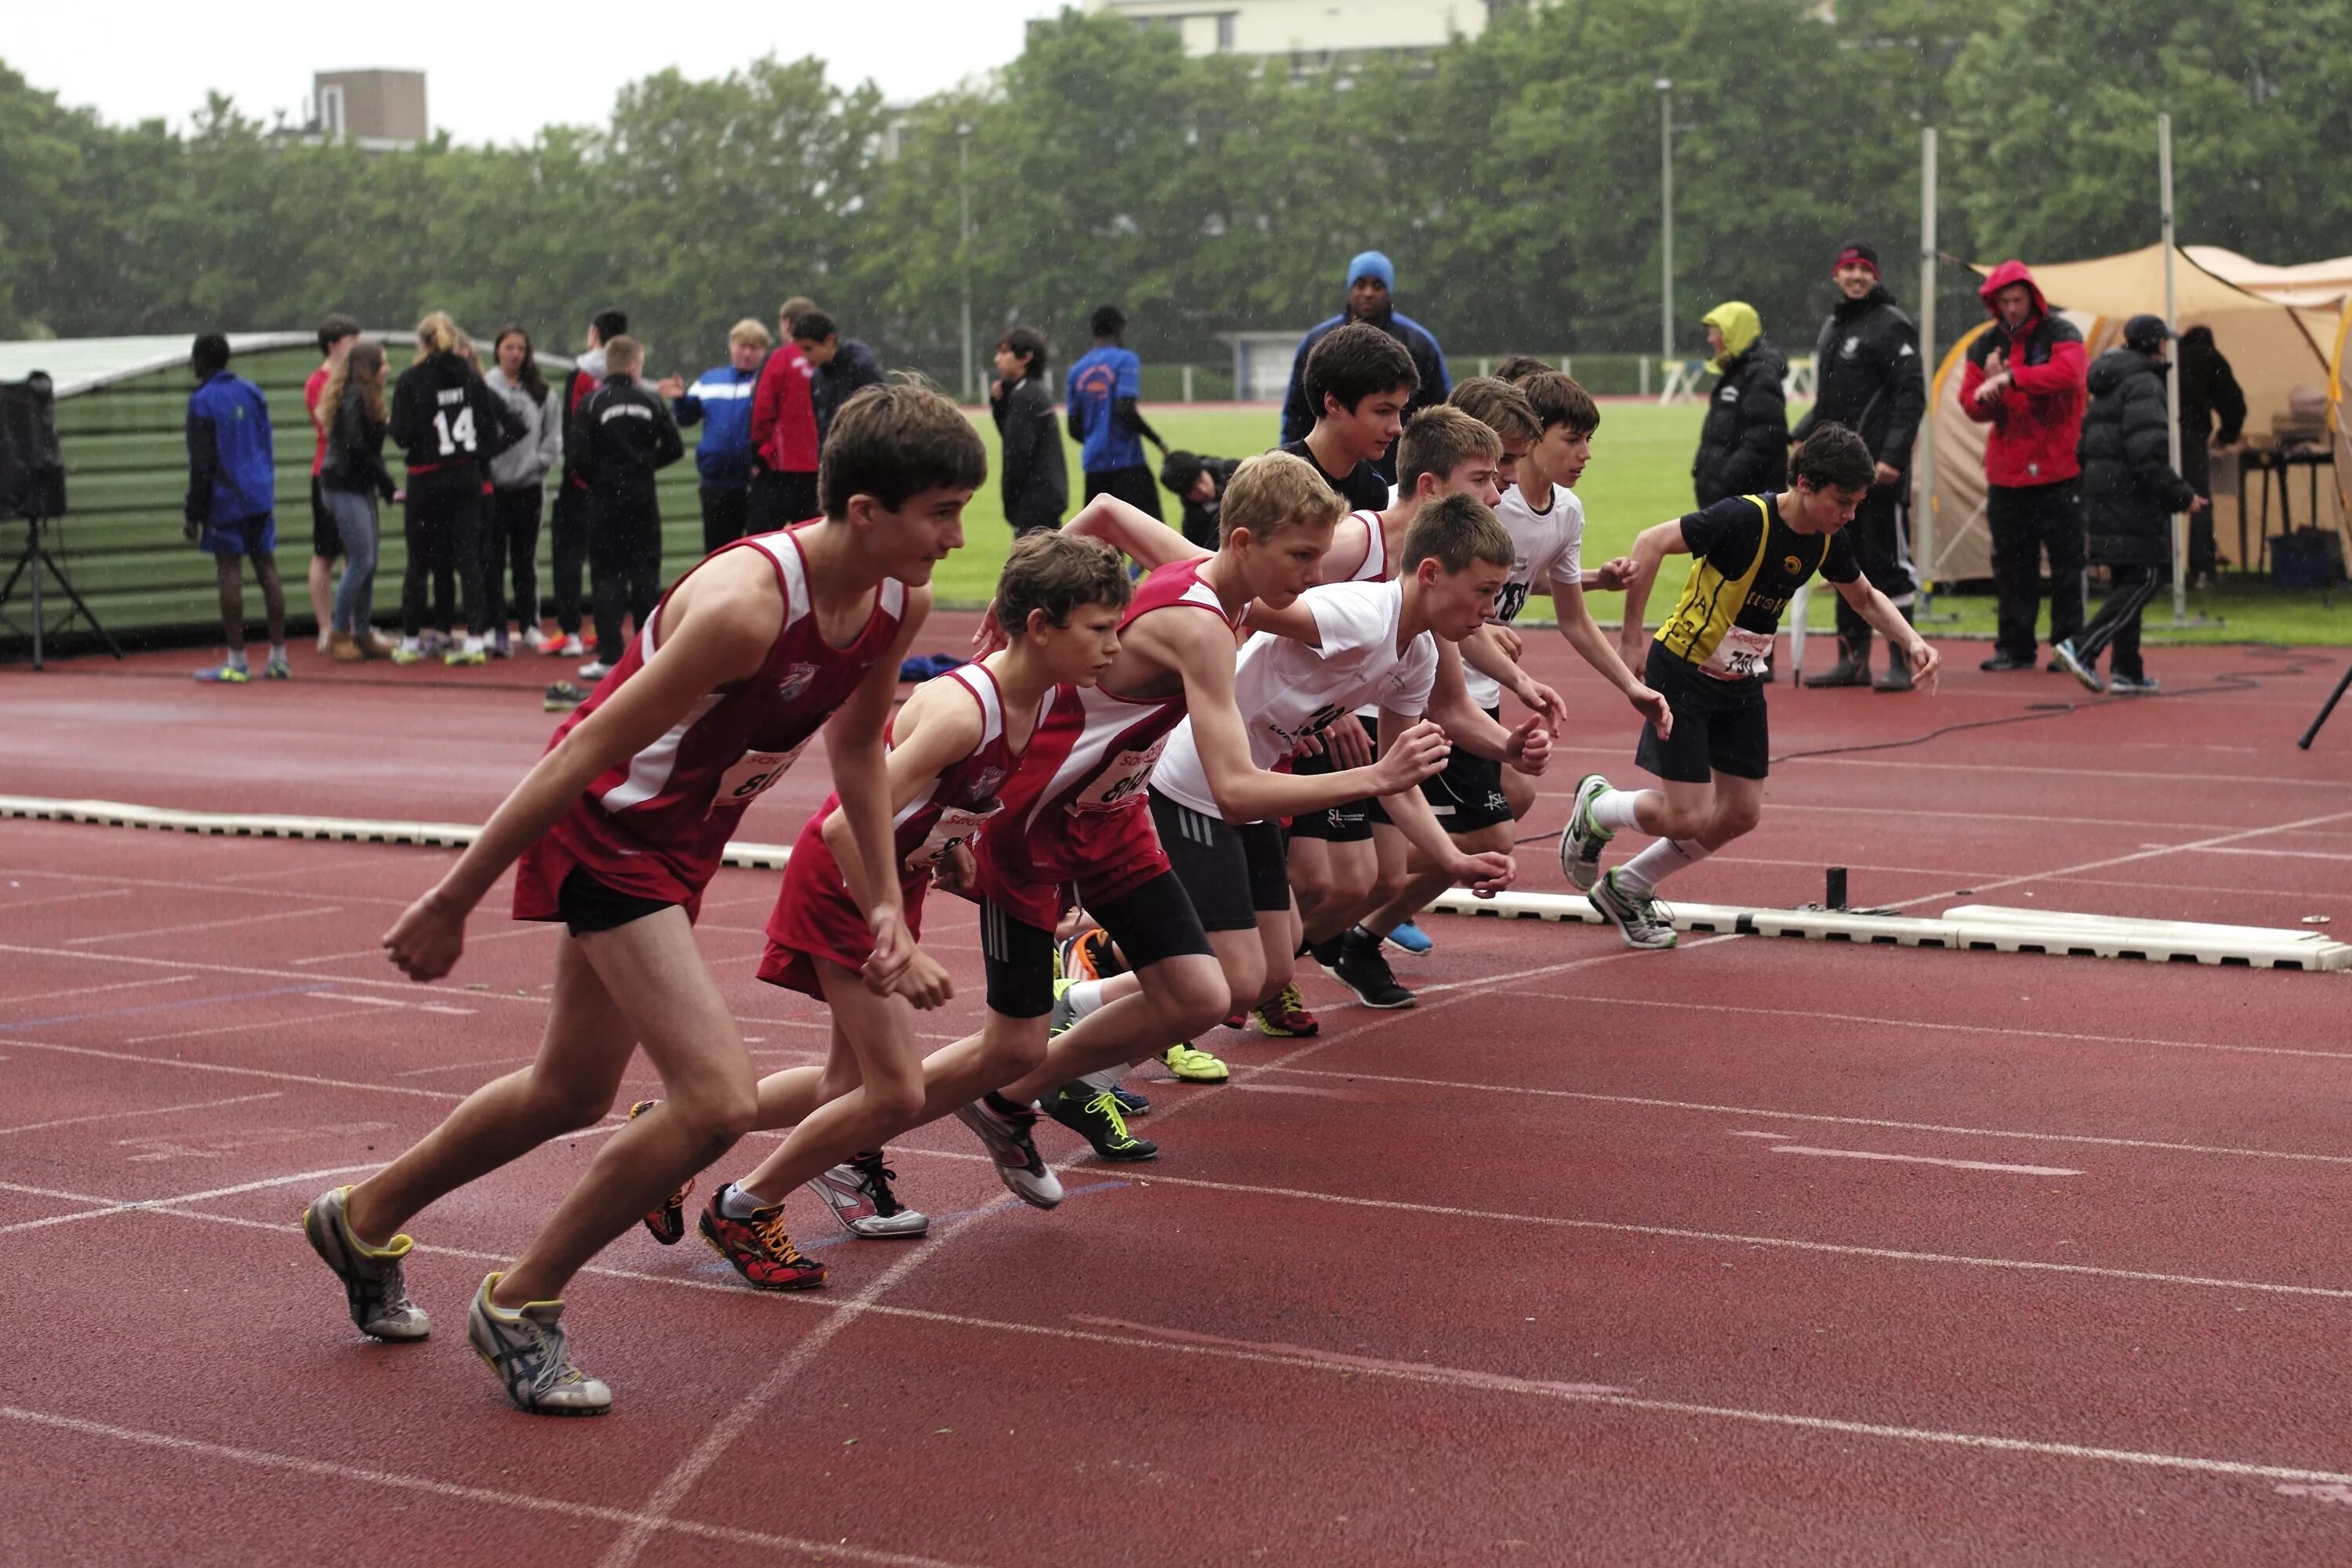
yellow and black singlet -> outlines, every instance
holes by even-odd
[[[1721,680],[1745,679],[1764,674],[1782,614],[1794,593],[1816,572],[1831,583],[1853,582],[1861,574],[1843,530],[1827,535],[1801,533],[1789,527],[1778,512],[1776,493],[1727,497],[1680,520],[1684,539],[1695,560],[1675,607],[1654,638],[1664,651]]]

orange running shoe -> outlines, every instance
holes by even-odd
[[[793,1290],[821,1288],[825,1282],[825,1267],[801,1255],[785,1232],[782,1205],[761,1208],[745,1219],[731,1218],[723,1212],[722,1202],[734,1184],[724,1184],[701,1211],[698,1227],[704,1240],[755,1288],[769,1290]]]

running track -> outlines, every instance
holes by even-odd
[[[803,1194],[793,1215],[835,1271],[823,1293],[756,1296],[705,1251],[624,1238],[571,1293],[582,1359],[619,1393],[605,1421],[553,1423],[516,1415],[462,1342],[464,1300],[580,1170],[598,1131],[554,1146],[421,1216],[411,1284],[438,1329],[422,1348],[362,1342],[290,1221],[315,1190],[364,1173],[534,1046],[551,936],[488,916],[452,982],[409,986],[373,954],[376,935],[447,858],[423,849],[210,839],[11,821],[0,841],[0,1451],[20,1504],[0,1512],[0,1562],[273,1564],[345,1557],[526,1563],[2340,1563],[2352,1558],[2352,1455],[2339,1363],[2352,1310],[2345,978],[1720,939],[1637,956],[1598,929],[1432,918],[1436,954],[1398,963],[1421,1008],[1373,1016],[1314,978],[1319,1039],[1227,1038],[1232,1086],[1149,1082],[1159,1162],[1110,1169],[1048,1126],[1074,1197],[1052,1216],[1012,1205],[961,1128],[926,1129],[894,1148],[902,1194],[937,1217],[922,1243],[845,1242]],[[1934,910],[1964,900],[2352,929],[2352,720],[2307,755],[2291,746],[2341,662],[2223,650],[2150,656],[2168,683],[2214,693],[2109,705],[1777,769],[1760,833],[1668,891],[1727,903],[1816,899],[1823,863],[1849,865],[1856,900]],[[185,655],[0,673],[1,790],[190,806],[478,821],[545,742],[535,662],[431,684],[301,660],[294,685],[207,691],[184,681]],[[1980,677],[1974,645],[1952,645],[1958,672],[1936,699],[1775,691],[1776,752],[1902,738],[2081,695],[2058,677]],[[701,938],[763,1064],[823,1049],[822,1012],[748,979],[775,874],[725,872]],[[1529,826],[1556,827],[1577,772],[1629,772],[1630,726],[1543,631],[1529,640],[1588,725]],[[788,840],[824,780],[814,763],[754,812],[745,837]],[[978,979],[972,920],[941,900],[928,936],[964,981]],[[1561,886],[1541,844],[1525,853],[1525,886]],[[929,1026],[952,1035],[976,1016],[967,994]]]

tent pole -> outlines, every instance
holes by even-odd
[[[2164,248],[2166,323],[2168,330],[2178,333],[2177,300],[2175,275],[2176,243],[2171,126],[2169,113],[2159,113],[2157,121],[2159,163],[2161,237]],[[2172,594],[2175,626],[2189,626],[2186,601],[2189,517],[2183,512],[2172,517]],[[2179,370],[2177,343],[2168,350],[2167,390],[2168,449],[2172,472],[2181,472]]]
[[[1922,130],[1920,289],[1920,368],[1932,391],[1937,355],[1937,132],[1932,125]],[[1936,459],[1934,437],[1935,410],[1932,399],[1921,422],[1915,452],[1915,503],[1910,521],[1918,584],[1918,616],[1924,621],[1931,609],[1936,555]]]

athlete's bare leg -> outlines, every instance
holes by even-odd
[[[1087,1074],[1126,1066],[1165,1048],[1171,1041],[1190,1040],[1231,1014],[1233,992],[1217,957],[1186,953],[1158,962],[1134,973],[1132,990],[1113,980],[1105,1004],[1048,1043],[1042,1065],[998,1091],[1007,1100],[1024,1104]],[[1258,942],[1254,931],[1239,934],[1254,953]]]
[[[1415,853],[1407,860],[1407,876],[1402,890],[1361,921],[1367,930],[1383,935],[1419,912],[1453,885],[1453,879],[1444,869],[1429,866]],[[1469,854],[1495,851],[1508,853],[1512,847],[1515,823],[1492,824],[1472,832],[1450,836],[1458,847]]]

